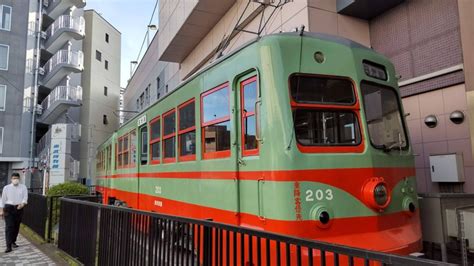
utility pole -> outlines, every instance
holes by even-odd
[[[30,148],[29,155],[30,155],[28,167],[30,179],[30,185],[33,178],[33,172],[35,157],[36,133],[36,105],[38,98],[38,83],[39,79],[40,57],[40,48],[41,34],[42,16],[43,0],[38,0],[38,11],[36,21],[36,35],[35,56],[34,83],[33,85],[34,89],[32,93],[31,112],[31,127],[30,134],[31,132],[30,144]]]

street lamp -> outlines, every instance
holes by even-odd
[[[138,61],[130,61],[130,79],[132,77],[133,71],[133,65],[134,65],[138,64]]]
[[[153,24],[151,24],[147,26],[148,30],[147,28],[147,46],[149,46],[149,34],[150,30],[154,31],[158,30],[158,29],[157,25]]]

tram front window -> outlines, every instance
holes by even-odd
[[[294,118],[295,131],[297,140],[301,145],[308,146],[354,145],[360,144],[361,139],[359,129],[358,121],[355,114],[350,111],[325,111],[309,109],[296,109],[293,114]]]
[[[399,101],[395,90],[391,88],[362,81],[361,88],[365,110],[365,113],[370,139],[374,147],[388,151],[395,149],[402,149],[407,147],[407,140],[404,128],[402,122],[402,116]]]

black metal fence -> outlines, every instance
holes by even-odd
[[[369,251],[315,241],[304,240],[257,230],[227,225],[205,220],[197,220],[134,210],[126,208],[103,205],[74,199],[61,198],[61,212],[59,234],[59,247],[86,265],[236,265],[254,266],[259,265],[448,265],[440,262]]]
[[[46,235],[46,226],[48,214],[48,201],[47,197],[39,194],[29,193],[28,196],[29,197],[28,202],[24,209],[22,222],[30,228],[40,236],[45,237]]]

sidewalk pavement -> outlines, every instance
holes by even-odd
[[[4,219],[0,218],[0,265],[12,266],[21,265],[56,265],[50,258],[37,248],[30,242],[24,237],[20,233],[16,243],[20,246],[14,249],[13,252],[8,253],[4,253],[6,248],[5,237],[5,224]]]

